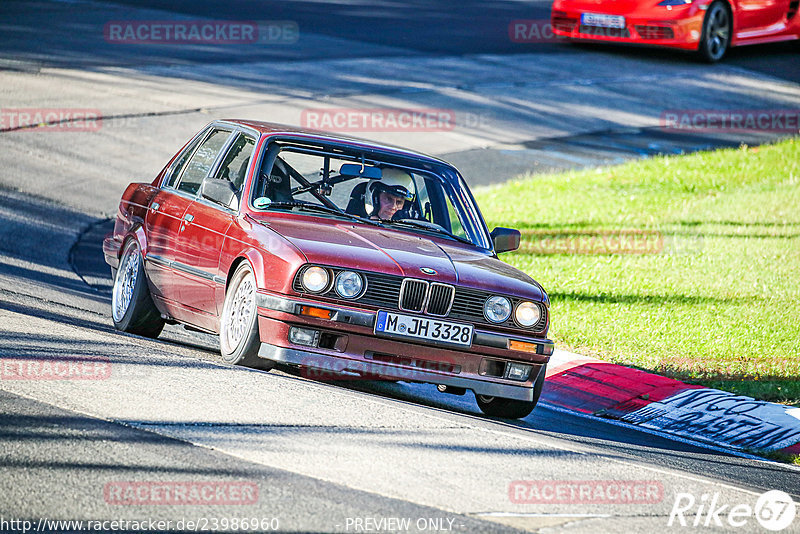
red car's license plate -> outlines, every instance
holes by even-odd
[[[399,314],[382,310],[378,312],[374,332],[378,335],[418,339],[467,347],[471,346],[473,331],[473,326],[469,324],[457,323],[424,317]]]
[[[589,26],[609,28],[624,29],[625,27],[625,19],[623,16],[589,13],[581,13],[581,25],[585,26]]]

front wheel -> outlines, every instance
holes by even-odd
[[[273,365],[267,360],[258,357],[258,352],[260,345],[256,306],[256,281],[249,264],[245,261],[236,270],[227,288],[220,326],[220,344],[222,357],[227,363],[267,370]]]
[[[721,60],[725,55],[730,45],[732,32],[732,18],[730,12],[726,6],[722,1],[718,0],[710,5],[704,18],[701,37],[698,50],[700,56],[705,62],[714,63]]]
[[[524,401],[476,394],[476,399],[478,406],[483,413],[489,416],[510,419],[521,419],[529,415],[535,408],[541,395],[544,384],[546,366],[542,366],[533,388],[533,401]]]
[[[112,317],[115,327],[119,330],[147,337],[156,338],[161,332],[165,323],[159,312],[152,301],[145,276],[142,257],[137,241],[132,239],[125,246],[118,268],[114,273],[114,280],[112,292]]]

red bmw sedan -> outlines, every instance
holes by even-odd
[[[799,0],[563,0],[555,0],[552,7],[551,18],[553,34],[577,40],[646,44],[695,51],[704,59],[710,62],[720,61],[731,46],[793,40],[800,38],[800,17],[798,13]]]
[[[489,231],[467,186],[457,170],[441,160],[402,149],[329,134],[252,121],[214,121],[189,141],[150,183],[131,183],[122,196],[113,232],[103,241],[104,256],[113,273],[112,316],[116,329],[155,338],[168,322],[219,335],[222,357],[229,363],[269,369],[277,363],[298,368],[314,376],[391,380],[436,384],[440,392],[458,394],[472,390],[483,413],[508,418],[525,417],[533,410],[541,392],[553,344],[548,338],[549,298],[538,282],[500,260],[497,254],[519,247],[520,232],[502,227]]]

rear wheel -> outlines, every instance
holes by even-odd
[[[243,262],[236,270],[227,288],[220,326],[220,344],[222,357],[228,363],[267,370],[274,366],[269,361],[258,357],[258,352],[260,345],[256,306],[256,281],[248,262]]]
[[[136,240],[131,239],[125,246],[118,268],[114,274],[114,282],[112,292],[112,317],[115,327],[119,330],[134,334],[155,338],[161,333],[165,323],[159,312],[152,301],[145,276],[142,257]]]
[[[726,5],[722,1],[718,0],[710,5],[704,18],[703,25],[702,34],[699,45],[698,52],[700,56],[704,61],[712,63],[719,61],[725,56],[730,45],[732,32],[732,16]]]
[[[494,417],[513,419],[520,419],[526,417],[533,411],[537,404],[543,388],[545,377],[545,370],[546,366],[542,366],[533,388],[533,401],[524,401],[476,394],[476,399],[478,406],[484,414]]]

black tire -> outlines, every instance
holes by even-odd
[[[698,48],[699,57],[705,62],[710,63],[715,63],[723,59],[730,47],[732,32],[733,21],[731,12],[726,4],[722,0],[717,0],[710,5],[707,10],[703,22],[702,33]]]
[[[521,419],[528,416],[535,408],[541,395],[545,379],[545,372],[546,366],[542,366],[533,388],[533,401],[527,401],[487,396],[476,394],[476,399],[478,406],[483,413],[489,416],[510,419]]]
[[[121,331],[152,338],[158,337],[164,326],[165,322],[152,300],[143,266],[143,260],[136,239],[131,239],[125,244],[118,269],[114,273],[112,293],[112,318],[115,328]]]
[[[266,370],[272,369],[274,363],[259,357],[260,339],[258,327],[256,303],[256,281],[248,262],[243,262],[238,266],[231,279],[226,290],[225,302],[220,320],[220,347],[223,360],[231,364]]]

